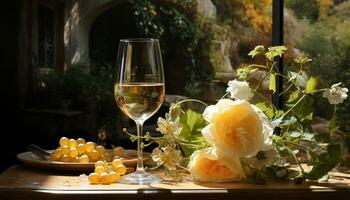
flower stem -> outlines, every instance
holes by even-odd
[[[283,140],[284,143],[292,145],[297,146],[304,149],[309,151],[313,151],[313,150],[300,144],[293,142],[285,140]]]
[[[180,165],[175,165],[178,167],[188,173],[190,173],[190,171],[186,168]]]
[[[229,92],[225,93],[220,99],[220,100],[225,98],[225,97],[229,95]]]
[[[302,166],[301,165],[301,164],[294,153],[291,149],[287,147],[287,149],[289,152],[293,157],[299,166],[299,168],[300,168],[303,175],[305,174],[305,172]]]
[[[293,106],[282,115],[282,119],[284,117],[298,105],[306,96],[306,94],[303,94],[303,95]]]

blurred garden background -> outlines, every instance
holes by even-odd
[[[9,118],[5,123],[5,130],[21,132],[26,139],[20,142],[23,150],[28,143],[36,143],[46,148],[53,148],[57,140],[62,136],[77,138],[82,137],[111,145],[132,146],[121,130],[125,127],[134,127],[133,123],[118,110],[113,97],[113,88],[115,64],[119,39],[137,37],[151,37],[160,39],[163,56],[166,84],[166,101],[158,114],[147,121],[146,130],[154,130],[157,117],[163,115],[169,105],[177,100],[190,97],[198,98],[209,103],[215,103],[225,92],[228,80],[236,78],[238,69],[242,69],[253,62],[265,62],[250,59],[247,54],[257,45],[271,46],[272,18],[272,0],[266,0],[77,0],[18,0],[8,4],[13,12],[6,14],[7,25],[10,31],[8,35],[9,57],[10,61],[3,65],[6,72],[2,74],[6,94],[9,107],[4,110]],[[284,0],[284,42],[288,50],[284,57],[285,68],[294,68],[292,60],[302,53],[311,57],[313,61],[304,67],[308,77],[315,77],[319,88],[327,87],[333,83],[342,82],[345,87],[350,88],[350,0]],[[327,119],[331,119],[332,111],[327,105],[327,99],[320,97],[315,103],[317,110],[314,116],[314,131],[327,131]],[[346,100],[339,108],[338,118],[341,123],[340,133],[345,137],[344,148],[348,152],[350,140],[350,101]],[[254,101],[272,98],[267,82],[258,82],[266,71],[256,71],[251,81],[251,85],[261,84],[260,91],[264,97],[255,96]],[[14,83],[9,88],[6,83]],[[24,126],[16,127],[20,123]]]

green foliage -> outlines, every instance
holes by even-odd
[[[180,122],[183,126],[181,131],[179,135],[179,138],[186,143],[190,143],[193,144],[189,146],[187,145],[180,145],[185,157],[189,157],[195,150],[199,150],[208,145],[202,136],[201,131],[208,123],[205,121],[202,115],[190,109],[184,113],[180,115]]]
[[[282,57],[282,54],[288,49],[284,46],[273,46],[275,47],[270,47],[268,48],[268,52],[265,53],[266,58],[270,60],[271,62],[275,57],[279,56],[277,57]]]
[[[168,41],[172,40],[179,43],[182,48],[183,56],[186,66],[186,83],[185,90],[188,96],[195,96],[198,91],[198,84],[195,83],[199,81],[200,77],[196,72],[200,71],[194,51],[197,47],[198,39],[198,34],[197,25],[194,20],[196,1],[190,0],[184,2],[180,1],[159,1],[137,0],[129,0],[134,10],[134,14],[139,32],[149,37],[157,38],[161,41],[163,52],[166,55]]]
[[[305,91],[306,93],[311,94],[317,92],[316,87],[317,89],[317,78],[311,76],[307,81]]]
[[[311,180],[317,180],[322,178],[332,169],[338,165],[341,161],[341,149],[339,144],[331,144],[333,145],[328,145],[327,149],[319,152],[311,152],[310,154],[312,158],[313,164],[312,170],[308,173],[307,174],[307,178]]]
[[[248,55],[252,57],[253,58],[257,55],[263,55],[265,52],[265,47],[261,45],[257,45],[259,46],[256,46],[253,50],[248,53]]]
[[[328,17],[311,23],[307,20],[303,20],[299,22],[302,30],[300,39],[298,41],[296,47],[308,54],[314,59],[306,69],[312,76],[317,76],[319,80],[318,82],[321,87],[332,84],[331,81],[341,82],[346,86],[350,86],[350,69],[349,65],[350,61],[350,33],[348,29],[350,25],[348,20],[350,16],[348,11],[350,8],[350,1],[345,1],[345,2],[335,5],[329,13]],[[338,110],[338,120],[343,124],[342,129],[350,132],[350,123],[349,119],[350,115],[348,111],[350,108],[350,101],[345,101]],[[331,115],[331,110],[327,108],[328,102],[324,100],[316,101],[316,115],[327,118]],[[305,5],[305,9],[310,10]],[[296,12],[297,15],[300,12]],[[306,3],[310,1],[305,1]]]
[[[292,9],[295,13],[295,17],[296,16],[301,19],[304,18],[308,19],[312,21],[316,21],[318,19],[319,15],[319,11],[318,0],[309,0],[305,1],[295,0],[286,0],[285,2],[285,6],[288,8]]]

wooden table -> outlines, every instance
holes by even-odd
[[[3,172],[0,176],[0,200],[11,199],[43,199],[47,200],[54,199],[85,199],[99,199],[112,199],[116,200],[123,199],[151,199],[155,200],[162,199],[241,199],[267,199],[272,200],[277,199],[281,200],[292,199],[329,199],[333,200],[338,199],[350,199],[350,172],[332,172],[329,183],[307,183],[298,185],[288,182],[276,182],[263,185],[258,185],[246,183],[208,183],[180,182],[165,182],[161,184],[147,185],[128,185],[115,183],[110,185],[91,185],[88,183],[80,180],[78,174],[57,173],[57,172],[39,170],[20,165],[14,165]]]

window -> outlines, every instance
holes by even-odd
[[[55,34],[54,19],[55,14],[53,9],[50,8],[40,4],[38,6],[38,67],[41,68],[53,68],[55,64]]]

